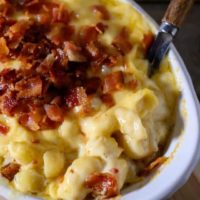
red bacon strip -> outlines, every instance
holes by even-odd
[[[3,134],[1,135],[6,135],[8,133],[9,129],[9,127],[1,123],[0,124],[0,135]]]
[[[2,58],[6,57],[9,53],[9,49],[7,45],[7,43],[4,37],[1,37],[0,40],[0,58]]]
[[[67,54],[69,61],[78,62],[84,62],[86,61],[86,57],[82,54],[81,49],[81,48],[76,45],[72,42],[65,42],[64,45],[64,50]]]
[[[112,174],[108,173],[93,173],[95,174],[91,174],[85,181],[85,186],[90,189],[92,190],[92,196],[95,197],[100,196],[105,199],[117,196],[119,194],[117,181],[115,177]]]
[[[145,51],[145,53],[147,53],[155,38],[153,34],[151,32],[149,33],[144,35],[144,37],[142,43],[143,47]]]
[[[27,80],[25,80],[23,79],[15,84],[15,90],[18,91],[17,97],[20,98],[25,98],[36,97],[41,96],[42,92],[42,83],[43,85],[41,78],[38,76],[31,78]]]
[[[57,122],[62,122],[64,119],[63,111],[58,105],[54,104],[55,105],[47,104],[43,106],[45,107],[44,108],[46,112],[46,113],[50,120]]]
[[[13,180],[15,175],[19,172],[20,168],[20,165],[16,163],[11,163],[1,168],[1,172],[2,176],[9,180],[10,181],[12,181]]]
[[[93,8],[92,9],[95,14],[101,19],[105,20],[109,20],[110,19],[110,15],[107,9],[102,5],[95,5],[91,7]]]
[[[123,87],[124,83],[123,73],[120,71],[118,72],[114,72],[110,74],[109,74],[104,78],[103,89],[103,93],[109,93],[114,91],[119,90]]]
[[[85,105],[87,102],[87,95],[85,89],[82,87],[76,87],[78,88],[74,88],[70,90],[66,96],[66,103],[69,108],[72,108],[79,105]]]
[[[117,48],[115,49],[117,49],[124,55],[130,52],[132,48],[132,44],[129,40],[129,38],[128,29],[125,27],[123,27],[121,31],[119,33],[114,39],[112,43],[113,46]]]

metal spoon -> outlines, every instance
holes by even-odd
[[[192,6],[194,2],[194,0],[171,0],[163,19],[157,35],[155,40],[149,50],[147,57],[150,63],[149,70],[149,76],[152,76],[154,73],[159,67],[163,57],[165,56],[174,38],[181,26],[188,13]]]

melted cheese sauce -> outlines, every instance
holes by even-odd
[[[49,130],[34,132],[29,131],[18,124],[17,119],[3,115],[0,116],[0,121],[6,124],[10,127],[10,132],[5,136],[0,134],[0,163],[2,166],[14,160],[21,165],[20,172],[16,174],[14,180],[9,184],[14,188],[22,193],[33,194],[53,199],[80,200],[84,199],[90,191],[84,186],[84,182],[87,177],[94,172],[109,172],[114,168],[118,169],[118,173],[114,175],[117,180],[119,189],[122,189],[125,183],[135,182],[138,178],[136,171],[140,168],[137,161],[159,153],[159,146],[164,145],[166,140],[169,136],[174,120],[173,116],[178,94],[174,77],[171,71],[169,62],[167,58],[163,61],[160,71],[151,79],[147,77],[147,72],[148,62],[145,58],[141,50],[141,45],[144,35],[152,31],[145,19],[133,8],[129,4],[123,3],[117,0],[59,0],[63,3],[71,10],[77,13],[78,19],[71,22],[76,28],[86,25],[96,24],[99,20],[91,10],[91,5],[101,4],[105,5],[110,13],[111,19],[105,22],[108,26],[107,30],[100,38],[101,42],[111,46],[113,38],[117,35],[121,27],[126,26],[130,29],[130,41],[135,45],[130,53],[125,56],[126,66],[123,70],[128,73],[132,74],[139,84],[138,89],[134,91],[123,89],[114,93],[114,98],[116,103],[114,107],[108,109],[97,100],[94,102],[94,106],[99,106],[99,110],[94,116],[86,117],[67,117],[57,130]],[[1,68],[9,66],[16,69],[20,69],[20,61],[1,64]],[[121,70],[121,66],[117,66],[112,70],[116,71]],[[78,107],[72,112],[77,112]]]

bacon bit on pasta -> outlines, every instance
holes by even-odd
[[[129,36],[128,32],[129,33],[127,28],[125,27],[123,27],[119,33],[114,39],[112,43],[112,45],[124,55],[130,52],[132,48],[132,44],[129,40]]]
[[[111,94],[104,94],[100,96],[101,99],[103,103],[109,107],[111,107],[115,105],[115,102]]]
[[[149,32],[149,33],[144,35],[142,43],[144,49],[146,53],[147,53],[155,38],[153,34],[154,33]]]
[[[18,91],[17,97],[20,98],[24,98],[37,97],[42,95],[42,86],[43,84],[41,78],[38,76],[31,78],[27,80],[23,79],[16,83],[15,86],[15,90]]]
[[[9,49],[7,45],[7,43],[4,37],[1,37],[0,40],[0,58],[2,58],[6,57],[9,53]]]
[[[114,72],[110,74],[109,74],[104,78],[103,89],[103,93],[109,93],[114,91],[119,90],[123,87],[124,83],[124,79],[123,74],[121,71],[117,71],[119,72]]]
[[[109,20],[110,19],[110,15],[107,9],[102,5],[96,5],[92,6],[93,13],[94,12],[97,16],[98,17],[104,20]]]
[[[138,86],[138,81],[134,79],[132,80],[130,80],[127,84],[128,88],[132,90],[135,90]]]
[[[96,24],[95,28],[97,31],[98,32],[101,34],[105,32],[105,31],[108,26],[100,22]]]
[[[95,196],[100,196],[104,198],[109,198],[117,196],[119,192],[118,190],[118,186],[116,178],[111,174],[109,173],[92,173],[85,181],[85,186],[90,189],[92,190],[92,196],[97,197]]]
[[[19,124],[23,125],[23,126],[32,131],[36,131],[40,130],[39,122],[36,120],[32,114],[22,114],[20,115],[18,120]]]
[[[69,61],[78,62],[84,62],[86,61],[86,57],[82,54],[81,49],[81,48],[76,45],[72,42],[65,42],[64,45],[64,51],[67,53]]]
[[[100,29],[95,27],[97,26],[83,26],[80,31],[80,37],[81,41],[84,45],[88,43],[93,41],[97,41],[98,35],[100,34],[99,30]]]
[[[67,24],[69,21],[69,16],[70,18],[69,12],[62,3],[61,5],[60,3],[59,7],[56,7],[52,9],[52,19],[53,23],[62,23]]]
[[[15,93],[10,92],[5,94],[0,98],[0,108],[2,113],[7,115],[10,116],[14,115],[14,113],[15,109],[18,104],[18,103],[14,94]]]
[[[8,133],[9,129],[9,127],[0,122],[0,135],[3,134],[1,135],[6,135]]]
[[[79,105],[83,105],[87,104],[87,95],[85,89],[82,87],[78,87],[71,89],[66,96],[66,103],[69,108],[72,108]]]
[[[100,50],[100,49],[97,45],[97,44],[93,42],[89,42],[86,46],[86,49],[91,57],[93,58],[97,58],[101,55]]]
[[[157,168],[161,166],[162,164],[166,162],[168,158],[164,157],[157,157],[159,158],[155,158],[157,159],[155,160],[148,165],[144,170],[143,172],[142,170],[142,175],[144,176],[148,175]]]
[[[115,168],[113,168],[109,171],[114,174],[115,174],[119,173],[119,169]]]
[[[75,31],[73,26],[69,25],[57,24],[59,25],[55,25],[57,26],[55,27],[50,28],[50,30],[46,35],[49,40],[54,44],[57,46],[62,46],[63,42],[71,39],[73,34],[74,34],[74,30]]]
[[[10,181],[12,181],[13,180],[15,175],[19,172],[20,168],[20,165],[16,163],[11,163],[1,168],[1,172],[2,176],[9,180]]]
[[[108,69],[106,73],[102,73],[104,66],[107,68],[123,65],[123,54],[130,51],[132,46],[129,41],[128,34],[128,30],[124,27],[113,42],[114,47],[104,44],[99,40],[99,36],[105,32],[109,26],[102,22],[110,19],[110,14],[104,6],[98,4],[91,7],[91,12],[94,12],[100,20],[97,24],[85,25],[76,30],[70,21],[75,13],[63,5],[55,1],[29,0],[4,0],[2,5],[0,5],[0,56],[1,62],[13,60],[18,60],[22,64],[20,69],[3,69],[0,73],[0,112],[7,115],[16,117],[21,125],[32,131],[55,128],[63,121],[66,112],[77,112],[77,115],[88,115],[94,112],[91,106],[91,99],[95,96],[102,99],[103,103],[110,107],[114,105],[114,101],[110,92],[121,89],[123,85],[127,86],[122,72],[116,72],[112,73],[112,69]],[[13,20],[15,14],[20,12],[26,16],[23,20]],[[72,109],[76,106],[81,106],[79,111]],[[102,76],[97,77],[97,73]]]
[[[25,21],[21,20],[22,21],[17,22],[9,28],[5,35],[7,38],[8,36],[9,46],[10,48],[14,48],[14,49],[18,47],[26,31],[30,26],[30,22]]]
[[[118,65],[122,63],[122,56],[117,54],[116,55],[112,55],[108,56],[105,60],[105,65],[109,67],[113,67],[117,65],[118,63]]]
[[[50,120],[57,122],[62,122],[64,119],[63,111],[59,106],[55,104],[53,105],[49,104],[45,104],[44,107],[45,110],[47,115],[48,116]]]
[[[96,93],[99,88],[101,85],[101,79],[98,77],[93,77],[91,78],[86,80],[85,86],[86,90],[87,95],[88,94],[92,94]]]

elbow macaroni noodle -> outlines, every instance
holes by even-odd
[[[130,53],[125,56],[126,64],[125,71],[132,74],[139,83],[138,89],[134,91],[123,89],[114,93],[115,105],[108,109],[102,105],[100,111],[93,116],[76,118],[72,116],[67,117],[57,130],[40,131],[33,133],[23,128],[14,118],[3,115],[0,116],[0,120],[9,126],[10,130],[7,136],[0,136],[0,160],[1,166],[14,160],[21,165],[20,172],[15,175],[12,186],[23,193],[36,194],[44,196],[48,196],[53,199],[78,200],[84,199],[90,191],[84,187],[84,181],[92,172],[110,172],[111,169],[115,168],[119,171],[115,176],[117,180],[119,189],[123,188],[124,184],[129,181],[131,176],[132,181],[137,180],[138,160],[147,158],[158,153],[160,145],[164,145],[174,120],[172,116],[174,111],[178,92],[174,77],[171,71],[169,62],[167,57],[163,62],[160,70],[153,79],[148,78],[147,73],[148,62],[142,54],[140,49],[141,43],[145,34],[152,30],[144,18],[133,8],[129,4],[120,2],[116,0],[62,0],[71,10],[78,11],[81,18],[73,23],[77,27],[87,24],[95,24],[97,19],[92,14],[89,10],[90,6],[95,4],[104,3],[111,14],[111,20],[107,22],[109,26],[108,30],[100,37],[101,41],[107,44],[111,44],[113,38],[119,30],[119,27],[126,26],[130,28],[130,40],[134,43],[134,47]],[[31,142],[39,140],[40,144]],[[11,65],[15,68],[15,62]],[[17,61],[16,65],[20,65]]]

